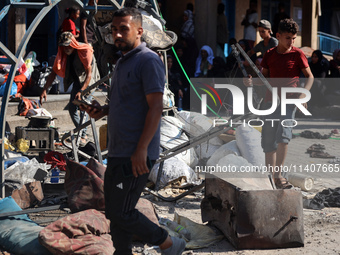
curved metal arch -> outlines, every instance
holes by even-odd
[[[1,21],[7,14],[10,8],[10,5],[8,5],[4,7],[3,8],[0,12],[0,23]]]
[[[0,48],[4,50],[5,55],[9,58],[9,61],[16,62],[11,67],[5,87],[4,95],[2,99],[1,109],[0,116],[0,150],[1,154],[0,167],[0,199],[5,195],[5,191],[4,186],[2,188],[1,186],[4,181],[4,166],[3,162],[4,156],[4,145],[3,140],[5,136],[5,131],[4,129],[9,95],[10,97],[10,92],[14,78],[15,70],[17,69],[19,62],[17,60],[22,58],[26,48],[27,44],[35,30],[42,20],[54,6],[56,6],[60,2],[67,0],[45,0],[45,4],[43,3],[33,3],[21,2],[21,0],[10,0],[10,4],[6,5],[0,12],[0,23],[7,14],[11,6],[15,7],[28,8],[30,7],[35,8],[40,8],[43,6],[39,13],[33,21],[28,29],[25,34],[16,52],[15,57],[13,55],[7,48],[5,45],[0,42]],[[118,9],[122,8],[126,0],[122,0],[120,5],[116,0],[108,0],[110,4]],[[87,8],[88,0],[71,0],[78,4],[84,9],[91,9],[91,7]],[[147,0],[153,7],[159,14],[158,6],[155,0]]]
[[[5,136],[5,131],[4,129],[7,109],[8,103],[8,99],[10,95],[10,92],[14,78],[15,71],[17,68],[19,63],[18,61],[13,65],[12,65],[10,70],[6,84],[5,89],[4,95],[2,99],[1,111],[0,120],[0,136],[1,142]],[[19,60],[23,56],[25,48],[28,42],[36,28],[39,24],[43,18],[60,0],[56,0],[55,3],[45,7],[41,10],[32,23],[29,28],[26,32],[19,46],[15,55]],[[4,183],[4,173],[3,175],[4,169],[3,160],[4,150],[4,146],[3,141],[0,148],[2,157],[1,162],[1,176],[0,183]],[[4,186],[1,189],[1,197],[3,197],[5,193]]]
[[[8,98],[9,98],[12,85],[14,78],[15,71],[18,67],[19,61],[16,61],[16,63],[12,64],[5,87],[4,95],[2,99],[0,118],[0,150],[1,154],[0,167],[0,199],[5,195],[5,188],[1,186],[4,181],[4,145],[3,140],[5,136],[5,129],[4,131],[8,102]],[[42,20],[50,10],[60,2],[65,0],[48,0],[50,1],[45,1],[45,5],[33,21],[30,26],[27,30],[17,50],[15,55],[16,59],[21,59],[25,51],[26,46],[32,35],[35,30]],[[0,13],[0,22],[5,17],[9,10],[12,4],[20,3],[22,0],[11,0],[11,3],[3,8]],[[111,4],[117,8],[122,8],[115,0],[109,0]],[[80,0],[71,0],[79,5],[84,9],[84,3]],[[5,52],[9,50],[1,43],[1,46]],[[87,3],[89,1],[83,0]]]

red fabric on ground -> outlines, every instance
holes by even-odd
[[[72,214],[57,221],[52,223],[43,229],[39,234],[39,242],[53,254],[83,254],[92,255],[97,254],[106,255],[112,255],[114,251],[113,244],[109,233],[110,229],[110,225],[109,220],[106,219],[104,214],[91,208],[90,210],[83,211],[78,213]]]
[[[55,151],[49,151],[44,157],[44,162],[51,165],[51,169],[52,168],[58,167],[59,170],[66,171],[66,161],[63,155],[63,154],[60,153]]]
[[[92,162],[91,165],[93,170],[79,163],[67,159],[67,169],[65,179],[65,190],[68,196],[68,203],[70,208],[72,212],[76,212],[88,209],[95,209],[101,211],[105,211],[104,186],[104,173],[106,168],[100,167],[99,163]],[[90,161],[95,161],[94,159],[90,159]],[[102,178],[98,177],[101,176]]]

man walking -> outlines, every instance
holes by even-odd
[[[108,164],[105,176],[104,186],[106,209],[106,216],[111,222],[111,234],[116,251],[114,255],[132,254],[131,246],[132,236],[136,235],[146,242],[160,247],[162,254],[181,255],[185,247],[185,240],[178,238],[170,238],[167,232],[149,220],[135,208],[136,204],[145,185],[152,165],[159,156],[160,132],[160,122],[162,111],[162,102],[165,74],[164,66],[158,55],[146,47],[146,44],[141,42],[142,30],[142,18],[140,12],[134,8],[124,8],[116,11],[113,16],[112,27],[112,33],[115,45],[121,52],[122,56],[117,63],[113,77],[110,92],[110,101],[108,105],[100,106],[96,101],[92,104],[98,108],[82,106],[93,118],[97,118],[108,115]]]

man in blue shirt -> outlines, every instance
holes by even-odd
[[[132,236],[136,235],[146,242],[160,247],[162,254],[176,255],[181,254],[185,248],[185,240],[178,238],[170,238],[167,232],[149,220],[135,208],[136,204],[147,181],[149,172],[154,162],[159,156],[160,134],[160,121],[163,107],[162,103],[165,74],[164,66],[158,55],[146,47],[146,44],[141,42],[141,37],[143,32],[141,15],[137,9],[133,8],[118,9],[114,14],[112,24],[112,33],[115,45],[122,53],[122,57],[118,60],[112,80],[112,85],[110,91],[110,101],[108,105],[101,106],[96,102],[92,103],[95,107],[83,107],[93,119],[108,115],[108,136],[109,140],[108,147],[108,164],[105,176],[104,186],[106,209],[106,216],[111,222],[111,235],[116,250],[114,254],[132,254],[131,245]]]

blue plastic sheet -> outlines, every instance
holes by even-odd
[[[11,216],[5,218],[1,218],[0,223],[0,245],[7,251],[14,254],[19,255],[46,255],[51,254],[46,248],[39,243],[38,238],[39,233],[43,228],[31,220],[25,213],[21,215]],[[11,196],[0,200],[0,213],[19,211],[22,210]]]
[[[20,156],[20,157],[9,158],[9,159],[4,160],[4,168],[5,170],[9,167],[16,163],[17,162],[21,162],[23,163],[29,161],[29,158],[28,158],[24,156]]]
[[[12,84],[10,95],[15,95],[17,92],[17,85],[14,81]],[[0,95],[1,97],[4,96],[6,83],[5,83],[1,85],[0,86]]]

